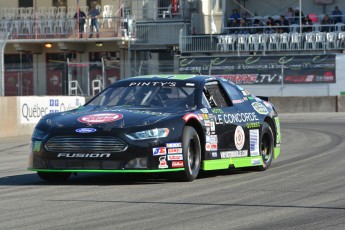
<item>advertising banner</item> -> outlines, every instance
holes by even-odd
[[[61,96],[43,97],[34,96],[30,97],[20,97],[20,124],[29,124],[36,123],[45,115],[51,113],[68,111],[77,108],[85,103],[85,98],[76,96],[74,97],[68,96]]]
[[[320,83],[336,83],[335,68],[335,55],[297,55],[295,56],[264,56],[230,57],[181,57],[179,61],[179,72],[182,74],[196,74],[211,75],[227,79],[237,84],[281,84],[283,79],[283,84],[297,84]]]

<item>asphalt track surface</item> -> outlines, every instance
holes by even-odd
[[[115,174],[91,174],[74,176],[65,184],[54,184],[41,181],[34,173],[26,170],[27,158],[30,137],[2,138],[0,144],[0,229],[155,229],[314,229],[345,229],[345,113],[317,113],[315,114],[281,114],[281,122],[283,143],[281,155],[267,172],[244,171],[220,172],[203,174],[196,180],[190,183],[172,182],[157,176],[127,176]]]

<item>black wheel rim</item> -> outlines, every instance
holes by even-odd
[[[190,169],[193,170],[193,169],[195,165],[196,156],[195,145],[193,138],[190,143],[190,145],[188,149],[188,164]]]
[[[270,161],[271,155],[272,157],[271,150],[271,146],[270,139],[267,133],[265,134],[264,134],[262,139],[261,146],[261,153],[264,164],[265,163],[269,161]]]

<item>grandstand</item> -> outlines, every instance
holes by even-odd
[[[7,35],[2,38],[3,50],[3,70],[0,79],[0,95],[10,96],[23,95],[67,95],[72,94],[92,95],[93,86],[97,80],[97,87],[104,87],[119,79],[139,74],[178,73],[179,61],[186,57],[271,57],[275,59],[284,55],[333,55],[333,66],[337,66],[337,70],[331,69],[335,81],[319,81],[319,86],[326,86],[320,92],[324,94],[338,94],[341,89],[328,90],[339,83],[342,75],[336,63],[342,59],[341,55],[345,49],[345,32],[344,17],[331,14],[336,4],[320,5],[313,1],[304,2],[297,0],[272,0],[256,1],[244,0],[221,1],[153,0],[96,0],[62,1],[63,5],[56,5],[57,0],[38,5],[36,0],[26,1],[25,6],[20,3],[8,2],[1,5],[0,12],[0,31]],[[90,18],[86,19],[82,39],[76,25],[79,19],[74,16],[79,8],[87,14],[93,3],[101,13],[98,18],[99,28],[99,37],[90,38]],[[232,9],[237,9],[241,16],[237,19],[246,19],[244,24],[235,26],[229,22]],[[304,16],[308,15],[312,23],[304,23],[300,13],[288,18],[287,11],[289,7],[300,10]],[[327,24],[320,23],[327,13],[331,21]],[[345,3],[337,2],[339,9],[345,11]],[[280,23],[280,15],[284,15],[288,23]],[[74,82],[73,89],[79,90],[71,90],[70,80]],[[321,79],[317,72],[314,79]],[[274,93],[282,95],[281,90]],[[270,17],[275,24],[270,24]],[[279,70],[275,75],[282,75]],[[223,74],[235,74],[231,72]]]

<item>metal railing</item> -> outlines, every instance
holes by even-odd
[[[339,32],[312,32],[300,33],[296,32],[284,33],[258,34],[230,34],[208,35],[180,35],[180,41],[179,48],[182,53],[222,52],[232,53],[235,55],[240,55],[241,53],[256,52],[262,52],[263,55],[267,52],[273,52],[282,51],[286,52],[293,51],[293,52],[300,51],[321,51],[326,52],[330,51],[343,50],[345,49],[345,31],[341,31]]]
[[[3,30],[9,32],[9,39],[43,39],[50,38],[48,39],[61,38],[72,38],[78,37],[79,30],[79,26],[76,19],[72,18],[54,18],[50,19],[31,19],[23,20],[21,19],[3,20],[0,21],[0,30]],[[122,22],[120,17],[113,17],[109,18],[98,18],[99,26],[99,33],[98,33],[100,37],[115,37],[122,36],[121,31],[125,24]],[[91,20],[87,19],[84,25],[84,31],[85,37],[91,34],[90,27],[90,21]]]

